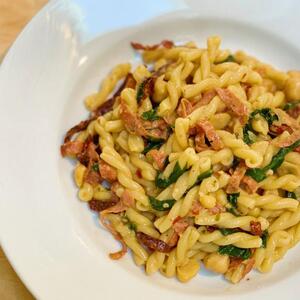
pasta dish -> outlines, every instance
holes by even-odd
[[[300,239],[300,103],[300,71],[282,72],[241,51],[233,53],[220,47],[221,39],[217,36],[208,37],[206,47],[200,48],[193,42],[178,45],[169,40],[153,45],[131,43],[133,49],[141,55],[142,63],[133,68],[127,63],[116,65],[103,81],[100,90],[84,99],[91,117],[68,130],[61,148],[62,156],[75,158],[77,162],[74,173],[79,199],[88,203],[89,208],[99,214],[100,223],[121,243],[121,251],[109,254],[112,259],[120,259],[130,248],[135,264],[144,267],[147,275],[160,271],[166,278],[175,276],[182,282],[187,282],[196,275],[202,265],[209,270],[221,274],[232,283],[237,283],[253,269],[263,272],[271,271],[273,264],[282,258]]]

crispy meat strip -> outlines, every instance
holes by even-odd
[[[90,209],[97,212],[100,212],[105,210],[116,205],[120,200],[120,199],[113,194],[111,199],[107,201],[102,201],[94,199],[90,200],[88,203]]]
[[[216,91],[220,98],[230,110],[232,110],[237,116],[245,118],[248,117],[249,111],[245,104],[242,103],[240,99],[235,96],[229,89],[216,88]]]
[[[127,252],[127,247],[122,237],[113,227],[109,222],[106,217],[106,213],[103,213],[104,211],[100,213],[100,221],[107,230],[113,235],[115,239],[121,243],[122,247],[123,248],[119,251],[114,253],[110,253],[109,255],[111,259],[116,260],[117,260],[123,257]]]
[[[124,123],[125,128],[132,134],[135,134],[141,136],[145,136],[148,134],[143,126],[143,123],[141,119],[137,115],[130,111],[129,107],[125,104],[125,102],[121,100],[121,103],[120,116]]]
[[[70,141],[71,141],[73,135],[77,133],[86,129],[92,120],[96,119],[94,118],[89,119],[84,121],[82,121],[78,124],[74,126],[70,129],[67,132],[64,139],[64,144],[65,144]]]
[[[134,198],[132,194],[129,190],[125,189],[121,196],[121,202],[123,202],[125,206],[130,207],[134,207],[135,201],[134,203]]]
[[[199,130],[195,137],[195,148],[196,152],[200,152],[206,149],[208,149],[208,145],[206,145],[205,140],[205,134],[202,129],[201,131]]]
[[[169,253],[172,249],[167,243],[159,239],[155,238],[152,237],[146,234],[141,232],[137,232],[136,235],[139,242],[151,250],[165,253]]]
[[[169,246],[173,248],[174,247],[177,245],[179,238],[178,232],[177,234],[175,231],[174,229],[167,243]]]
[[[154,92],[154,88],[156,79],[156,76],[152,75],[152,76],[147,78],[141,83],[142,85],[142,95],[141,99],[138,100],[141,101],[147,98],[152,96]]]
[[[285,131],[289,132],[291,134],[293,131],[291,127],[285,124],[282,124],[279,126],[272,124],[270,127],[270,132],[276,135],[278,135],[284,132]]]
[[[177,109],[177,115],[180,117],[184,118],[188,116],[193,110],[193,105],[188,99],[184,98],[183,97],[180,101],[180,102]]]
[[[295,131],[288,137],[284,140],[282,141],[277,141],[275,142],[274,140],[274,145],[275,145],[281,148],[283,147],[287,147],[291,145],[296,142],[296,141],[300,139],[300,130],[296,130],[298,131]]]
[[[187,229],[190,224],[186,218],[184,218],[177,216],[179,217],[176,217],[172,224],[172,227],[177,234],[181,234],[182,233]]]
[[[146,135],[145,137],[157,139],[162,139],[166,140],[168,138],[169,134],[169,129],[168,131],[169,126],[168,125],[164,119],[158,119],[160,120],[150,121],[142,121],[143,128],[146,130]]]
[[[93,139],[90,135],[86,140],[83,145],[82,151],[77,155],[77,159],[78,159],[80,163],[88,167],[90,162],[91,161],[96,162],[99,160],[99,156],[97,152],[96,151],[96,146],[93,142]]]
[[[213,207],[208,209],[208,212],[213,215],[216,215],[226,211],[226,208],[220,204],[217,204]]]
[[[116,169],[111,166],[101,159],[99,161],[99,168],[101,177],[106,180],[110,182],[113,182],[117,180],[117,173]]]
[[[224,145],[211,123],[209,121],[203,120],[205,121],[199,121],[197,124],[197,126],[203,130],[213,149],[215,150],[219,150],[223,148],[224,146]]]
[[[250,177],[245,175],[242,180],[242,182],[245,186],[245,189],[251,194],[256,192],[258,188],[258,184],[255,180]]]
[[[275,114],[279,117],[279,121],[281,124],[285,124],[292,128],[293,130],[297,129],[298,131],[300,128],[300,126],[297,121],[288,114],[283,110],[279,108],[276,108],[273,110]]]
[[[300,113],[300,105],[298,105],[292,109],[288,110],[288,112],[287,112],[292,118],[297,119],[299,117]]]
[[[80,141],[68,141],[62,145],[61,146],[61,154],[63,157],[68,156],[75,156],[81,153],[84,147],[84,143]]]
[[[199,201],[197,200],[195,200],[192,205],[191,209],[189,213],[190,216],[194,216],[198,215],[203,208]]]
[[[148,153],[152,158],[157,165],[160,170],[163,170],[165,165],[165,163],[167,156],[164,152],[156,149],[153,149],[148,152]]]
[[[165,120],[161,119],[153,121],[146,121],[142,120],[139,116],[130,111],[129,107],[125,103],[125,102],[121,100],[121,105],[120,116],[124,123],[125,128],[132,134],[134,134],[148,138],[148,137],[159,139],[167,139],[168,135],[168,126]]]
[[[66,143],[70,142],[74,134],[78,133],[86,129],[90,123],[98,117],[106,113],[111,110],[114,104],[116,99],[121,93],[123,89],[127,87],[134,88],[135,88],[136,84],[136,82],[132,74],[130,73],[129,73],[121,86],[113,96],[112,98],[108,100],[99,107],[94,111],[92,117],[86,120],[82,121],[78,124],[74,126],[70,129],[67,132],[64,139],[64,143],[61,147],[65,147],[61,149],[62,155],[67,156],[62,153],[66,152],[65,148],[70,148],[72,144],[68,144]]]
[[[261,224],[260,222],[252,221],[250,223],[250,230],[251,234],[259,236],[263,235],[262,234]]]
[[[227,193],[233,193],[237,192],[237,191],[244,176],[246,172],[247,168],[245,164],[246,163],[241,162],[234,171],[232,175],[229,180],[226,190]]]
[[[253,257],[246,260],[243,260],[240,258],[231,257],[230,259],[230,263],[229,268],[227,272],[230,271],[234,270],[242,264],[244,266],[241,279],[240,280],[244,278],[252,269],[255,263],[255,259]]]
[[[154,50],[160,47],[161,45],[163,48],[167,48],[169,49],[173,47],[174,45],[173,41],[168,40],[164,40],[159,43],[160,44],[148,45],[144,45],[140,43],[135,42],[131,42],[131,46],[136,50]]]
[[[84,182],[86,182],[92,185],[93,186],[95,186],[101,183],[102,181],[102,177],[100,175],[99,171],[95,171],[93,168],[94,162],[90,161],[89,165],[84,177]]]
[[[201,98],[196,105],[197,107],[198,109],[198,107],[206,105],[210,103],[211,101],[217,94],[215,90],[211,90],[204,92]]]

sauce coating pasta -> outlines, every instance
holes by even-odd
[[[282,72],[241,51],[234,53],[220,49],[221,40],[218,36],[208,37],[206,48],[198,48],[193,41],[179,46],[167,40],[154,45],[132,43],[132,47],[141,54],[143,63],[134,68],[128,63],[116,65],[104,80],[98,92],[86,98],[85,103],[92,116],[68,131],[61,149],[61,154],[78,160],[74,175],[79,199],[88,203],[90,209],[98,213],[100,222],[122,245],[121,251],[109,254],[112,259],[120,259],[130,249],[137,265],[143,265],[148,275],[159,271],[167,277],[176,276],[182,282],[186,282],[196,276],[202,264],[211,271],[221,274],[232,283],[239,283],[254,267],[261,272],[270,272],[273,264],[284,256],[288,250],[300,241],[300,226],[300,71]]]

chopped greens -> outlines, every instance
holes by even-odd
[[[251,113],[247,124],[244,126],[243,131],[243,139],[246,144],[250,144],[254,142],[253,141],[250,136],[249,134],[250,132],[254,133],[254,130],[251,124],[252,121],[256,115],[260,115],[267,121],[269,126],[272,125],[273,122],[278,120],[278,116],[274,113],[271,112],[273,111],[269,108],[264,108],[262,109],[258,109],[256,110]]]
[[[95,172],[99,172],[99,167],[98,163],[94,163],[92,166],[92,170]]]
[[[190,189],[195,186],[201,183],[204,179],[209,177],[211,176],[213,172],[211,168],[210,170],[208,170],[204,172],[199,175],[198,176],[196,181],[192,187]]]
[[[289,198],[297,199],[296,194],[293,192],[291,192],[287,191],[286,193],[286,197]]]
[[[175,204],[176,200],[172,199],[162,200],[157,200],[156,198],[149,196],[149,201],[152,208],[158,211],[165,211],[171,209],[174,204]]]
[[[258,168],[248,169],[246,173],[246,175],[251,177],[258,182],[264,180],[267,176],[266,172],[269,170],[273,170],[274,171],[279,167],[280,167],[284,160],[285,156],[299,146],[300,146],[300,140],[297,141],[288,147],[282,148],[280,149],[276,155],[274,155],[271,161],[268,165],[263,168]]]
[[[250,249],[245,249],[241,248],[231,245],[227,245],[225,246],[220,246],[218,252],[223,255],[228,255],[232,257],[236,257],[245,260],[251,257],[251,253]]]
[[[240,193],[231,193],[233,194],[228,194],[227,196],[227,200],[231,205],[232,207],[237,208],[237,200],[240,195]]]
[[[136,231],[137,227],[135,223],[132,223],[126,215],[123,215],[121,219],[124,224],[131,230]]]
[[[235,228],[219,228],[219,231],[225,236],[238,232],[239,232],[239,230]]]
[[[300,104],[300,100],[296,100],[298,101],[289,102],[284,105],[283,110],[287,111],[295,108]]]
[[[144,88],[146,81],[142,81],[139,86],[138,86],[136,95],[136,99],[138,103],[143,99],[144,93]]]
[[[261,236],[262,242],[262,246],[261,246],[262,248],[266,248],[267,244],[267,241],[269,234],[267,230],[264,230]]]
[[[235,216],[240,216],[240,213],[237,211],[238,210],[232,207],[229,208],[226,208],[226,211],[234,215]]]
[[[133,222],[128,222],[128,224],[127,224],[129,229],[133,231],[136,231],[137,229],[137,228],[136,224],[132,223]]]
[[[154,109],[150,109],[152,110],[147,111],[142,114],[142,118],[145,120],[154,121],[159,119],[161,118],[157,115],[157,111]]]
[[[156,186],[160,188],[165,188],[177,181],[177,180],[187,169],[186,167],[182,169],[181,168],[178,162],[177,161],[172,172],[169,177],[165,179],[161,177],[162,173],[159,173],[156,178],[155,181]]]
[[[144,149],[142,153],[145,154],[149,152],[150,150],[160,148],[164,142],[164,140],[159,140],[149,139],[147,145]]]
[[[261,109],[258,109],[252,112],[250,116],[251,120],[252,119],[258,114],[262,116],[267,121],[269,126],[272,125],[273,122],[278,120],[278,116],[274,113],[271,112],[273,111],[269,108],[265,108]]]

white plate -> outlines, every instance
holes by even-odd
[[[229,284],[217,276],[202,273],[187,284],[181,284],[174,279],[165,279],[159,274],[149,277],[134,265],[130,256],[118,262],[111,261],[107,255],[111,249],[115,249],[119,246],[97,223],[96,217],[92,215],[85,203],[78,202],[71,174],[74,165],[60,157],[59,147],[66,129],[88,116],[83,104],[83,97],[98,89],[101,78],[118,62],[137,60],[129,46],[129,41],[154,42],[167,38],[177,41],[195,40],[203,45],[208,34],[222,35],[224,48],[242,49],[280,68],[287,69],[300,69],[299,1],[239,1],[161,1],[116,0],[104,1],[51,1],[33,20],[21,34],[5,59],[0,70],[0,126],[2,133],[0,164],[1,168],[0,183],[0,230],[1,244],[17,272],[36,297],[40,299],[170,299],[236,299],[281,299],[288,295],[289,299],[298,299],[300,258],[296,253],[299,248],[293,249],[269,274],[261,275],[252,271],[251,278],[236,285]]]

